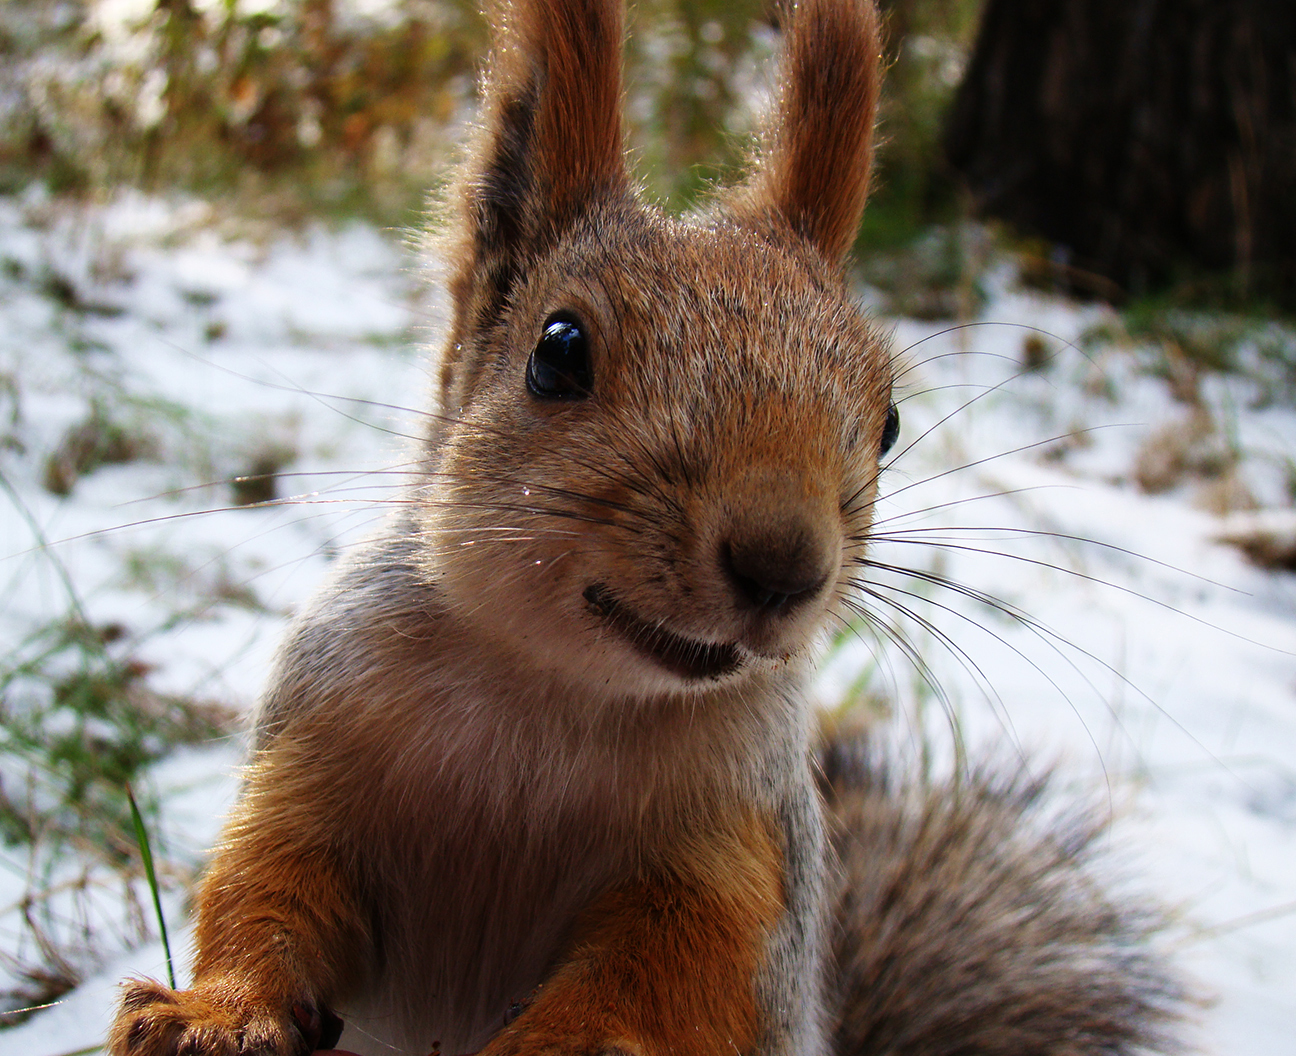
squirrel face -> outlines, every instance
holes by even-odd
[[[499,318],[473,334],[466,358],[482,365],[470,393],[444,428],[421,510],[429,567],[454,607],[507,649],[521,651],[536,670],[579,680],[585,689],[612,681],[622,694],[690,691],[743,677],[802,653],[841,602],[850,554],[864,546],[885,429],[891,380],[885,345],[860,317],[839,275],[790,237],[726,219],[671,220],[641,206],[615,202],[588,214],[518,284]]]
[[[621,5],[608,0],[565,5],[512,5],[499,25],[502,44],[487,79],[485,118],[454,195],[460,212],[445,250],[455,318],[440,369],[440,407],[429,436],[426,479],[417,494],[424,568],[451,610],[517,670],[519,654],[538,674],[589,694],[636,698],[694,692],[756,676],[804,652],[842,598],[848,564],[865,542],[883,436],[893,434],[889,368],[881,343],[852,306],[841,271],[867,197],[880,63],[876,12],[862,0],[803,0],[787,30],[778,95],[748,177],[695,219],[669,219],[640,201],[626,168],[621,123]]]

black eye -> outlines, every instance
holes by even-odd
[[[565,399],[586,397],[592,392],[592,372],[586,335],[578,323],[568,318],[554,318],[547,322],[541,336],[528,361],[526,379],[528,389],[535,396],[542,399]]]
[[[900,429],[900,418],[898,409],[894,403],[889,403],[880,444],[879,458],[885,457],[894,446],[898,438]]]

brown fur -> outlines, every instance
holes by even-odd
[[[892,380],[887,348],[852,303],[841,266],[867,195],[878,72],[876,15],[864,0],[804,0],[790,24],[781,98],[751,178],[699,216],[672,219],[640,201],[623,167],[619,110],[622,7],[611,0],[521,0],[501,7],[481,131],[464,166],[449,253],[454,314],[417,480],[385,529],[343,564],[286,641],[265,702],[244,796],[199,895],[195,986],[178,994],[149,981],[128,983],[109,1044],[115,1056],[299,1056],[330,1036],[331,1009],[347,1018],[343,1046],[373,1054],[443,1052],[815,1056],[828,1044],[823,989],[827,868],[823,816],[811,769],[810,711],[801,688],[818,634],[850,613],[850,584],[869,531]],[[555,319],[577,328],[588,387],[537,389],[530,378]],[[533,993],[528,1009],[506,1026],[506,1012]]]
[[[868,0],[800,0],[786,33],[782,100],[765,128],[759,162],[748,187],[735,195],[734,212],[765,216],[775,211],[830,261],[840,261],[853,244],[869,190],[874,122],[860,118],[876,111],[881,79],[881,41],[876,10]]]
[[[450,288],[455,304],[455,324],[442,362],[441,407],[449,413],[462,402],[475,377],[459,370],[462,345],[471,331],[493,319],[519,273],[555,243],[591,200],[629,197],[630,185],[624,160],[621,119],[621,61],[623,16],[621,0],[586,0],[549,4],[507,3],[497,0],[491,6],[497,41],[485,86],[484,121],[459,180],[460,240],[447,253],[453,264]]]

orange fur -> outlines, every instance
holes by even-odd
[[[367,929],[357,906],[357,897],[332,845],[333,819],[304,807],[320,794],[310,777],[297,776],[308,762],[292,741],[283,739],[259,759],[200,891],[198,903],[196,983],[232,971],[268,976],[262,950],[273,949],[279,954],[272,975],[278,979],[306,978],[327,1002],[348,980],[337,951],[347,950],[350,962],[368,945]]]
[[[303,805],[319,801],[303,768],[309,760],[287,739],[262,756],[249,775],[247,787],[202,885],[198,896],[194,988],[176,993],[144,980],[129,984],[123,998],[123,1015],[116,1021],[108,1043],[111,1052],[191,1052],[216,1055],[245,1051],[230,1040],[242,1033],[258,1038],[263,1048],[249,1047],[251,1052],[296,1053],[302,1044],[320,1041],[321,1016],[340,989],[349,984],[370,942],[355,893],[330,846],[331,823]]]
[[[541,102],[535,120],[536,153],[532,164],[539,196],[552,216],[563,221],[581,210],[592,192],[605,188],[623,189],[626,183],[621,124],[621,55],[623,39],[623,15],[620,0],[584,0],[578,3],[514,6],[507,26],[516,37],[507,53],[525,63],[524,68],[500,71],[516,90],[534,80],[542,83]],[[501,93],[503,105],[509,105],[507,92]]]
[[[795,16],[789,20],[783,61],[782,98],[764,133],[759,164],[750,182],[731,197],[734,214],[766,220],[772,215],[780,216],[798,234],[816,246],[829,262],[840,263],[855,240],[870,185],[874,121],[881,80],[881,39],[876,11],[870,0],[799,0]]]
[[[753,818],[734,831],[691,840],[683,851],[603,895],[583,916],[573,950],[543,986],[531,1007],[480,1054],[498,1056],[553,1051],[604,1052],[617,1050],[637,1056],[710,1056],[753,1051],[762,1027],[754,984],[768,935],[782,912],[781,861],[768,825]]]

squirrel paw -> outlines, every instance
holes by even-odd
[[[213,986],[178,992],[151,980],[135,980],[125,985],[118,1013],[110,1032],[107,1047],[112,1056],[302,1056],[335,1045],[342,1030],[343,1022],[328,1009],[303,1001],[292,1004],[285,1014],[275,1014],[268,1006],[251,1001],[231,990]]]

